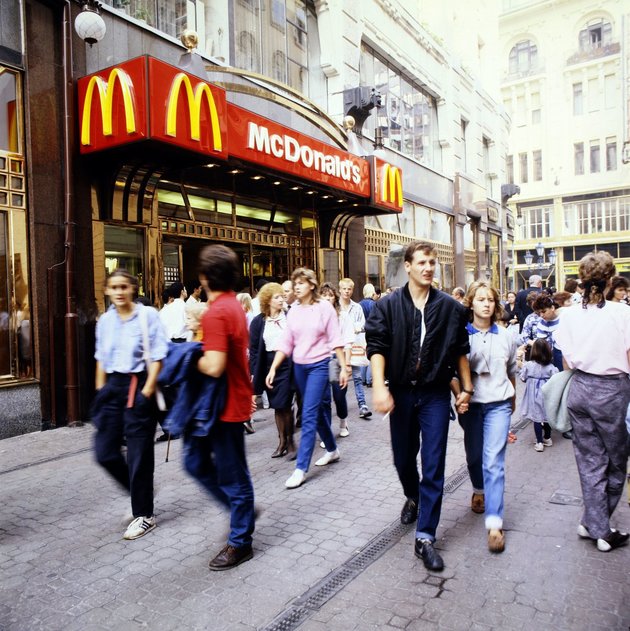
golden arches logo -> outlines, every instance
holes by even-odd
[[[200,141],[201,136],[201,108],[204,97],[209,107],[214,151],[222,151],[222,142],[217,109],[211,90],[208,84],[201,82],[193,89],[190,79],[185,73],[178,73],[173,80],[169,96],[167,112],[167,126],[166,133],[171,136],[176,137],[177,133],[177,108],[182,84],[184,85],[188,104],[190,125],[190,135],[192,140]]]
[[[403,198],[401,173],[399,169],[389,164],[385,164],[382,169],[381,186],[381,201],[391,203],[399,207],[403,207]]]
[[[136,132],[136,125],[134,103],[132,94],[133,84],[128,74],[119,68],[115,68],[110,72],[107,82],[101,76],[93,76],[89,81],[86,91],[82,115],[81,138],[81,145],[89,145],[91,141],[91,113],[93,96],[96,87],[101,107],[102,131],[104,136],[111,136],[113,132],[113,97],[116,81],[120,87],[122,95],[125,115],[126,132],[130,134]]]

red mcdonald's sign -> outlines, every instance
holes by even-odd
[[[144,58],[137,58],[114,67],[105,69],[97,73],[79,80],[78,87],[80,130],[80,153],[88,153],[138,141],[147,137],[147,127],[146,94],[144,88],[146,81],[146,64]]]
[[[372,204],[387,210],[393,210],[398,212],[402,212],[403,208],[402,172],[400,168],[392,165],[381,159],[375,156],[370,157],[372,168]]]
[[[174,144],[193,151],[224,158],[228,157],[227,118],[227,109],[225,91],[197,77],[156,59],[149,58],[151,137],[170,144]]]

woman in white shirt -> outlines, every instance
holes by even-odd
[[[626,413],[630,399],[630,319],[626,305],[605,300],[604,296],[610,280],[615,274],[614,260],[607,252],[599,251],[588,254],[580,261],[579,274],[584,290],[582,302],[564,311],[555,336],[556,343],[563,353],[565,365],[575,370],[568,395],[567,406],[573,429],[573,445],[583,494],[584,510],[577,532],[580,537],[596,540],[598,550],[607,552],[626,543],[630,536],[611,527],[610,519],[621,497],[627,468],[628,450],[628,432],[625,421]]]

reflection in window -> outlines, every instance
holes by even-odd
[[[140,295],[145,295],[144,276],[144,231],[141,229],[129,228],[111,225],[105,225],[105,259],[106,275],[118,268],[124,268],[138,278]]]
[[[8,274],[9,258],[7,232],[7,217],[5,213],[0,213],[0,377],[5,376],[10,376],[11,372],[11,350],[10,337],[11,320],[9,311],[10,299],[10,291]]]
[[[20,153],[20,148],[18,137],[18,115],[17,92],[17,76],[9,71],[5,70],[0,75],[0,150],[15,153]]]
[[[360,63],[360,85],[372,87],[381,93],[382,107],[368,117],[363,128],[364,134],[373,138],[377,125],[381,130],[385,145],[434,168],[441,168],[441,151],[438,141],[437,109],[434,98],[417,85],[402,75],[401,71],[383,60],[366,44],[362,44]]]

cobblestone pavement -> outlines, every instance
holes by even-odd
[[[275,446],[275,430],[270,410],[257,412],[257,433],[246,438],[257,503],[262,510],[256,526],[253,560],[227,572],[209,572],[206,562],[224,545],[229,519],[181,469],[181,442],[172,442],[169,462],[164,462],[166,444],[156,445],[157,529],[141,539],[125,542],[121,537],[130,515],[129,501],[92,460],[90,427],[36,433],[0,441],[0,631],[69,630],[253,630],[343,631],[375,629],[628,630],[630,625],[630,551],[628,547],[605,554],[574,534],[580,515],[580,491],[570,442],[554,433],[554,445],[541,454],[533,451],[533,430],[529,426],[518,432],[519,440],[508,448],[505,508],[507,547],[501,556],[488,553],[482,517],[469,511],[470,485],[465,476],[462,433],[455,422],[451,427],[447,467],[447,489],[437,541],[447,566],[442,574],[430,574],[413,555],[413,529],[397,525],[403,498],[392,463],[387,425],[380,420],[360,421],[354,395],[350,391],[350,436],[340,440],[342,461],[323,468],[313,466],[303,487],[291,491],[283,487],[294,463],[269,457]],[[630,526],[630,510],[624,496],[613,521],[621,528]]]

